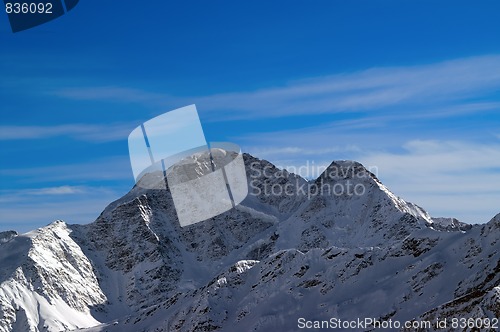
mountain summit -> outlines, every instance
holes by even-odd
[[[0,332],[21,331],[195,331],[297,331],[305,321],[329,321],[332,317],[347,321],[368,317],[383,321],[415,321],[460,318],[494,319],[500,317],[500,213],[487,224],[467,226],[452,220],[431,218],[425,210],[394,195],[371,173],[359,163],[350,161],[335,161],[314,181],[309,181],[245,153],[244,160],[248,178],[249,195],[240,205],[214,218],[186,227],[180,227],[169,190],[136,186],[125,196],[109,205],[94,222],[86,225],[69,225],[60,221],[26,234],[0,232]],[[439,330],[433,327],[421,331]]]

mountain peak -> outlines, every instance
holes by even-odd
[[[495,229],[499,231],[500,231],[500,213],[499,213],[493,217],[493,218],[485,225],[491,229]]]
[[[470,230],[472,226],[472,225],[461,222],[458,219],[454,218],[433,217],[432,220],[432,227],[437,230],[446,231],[463,231]]]
[[[12,230],[10,231],[6,231],[0,232],[0,244],[3,243],[5,243],[9,241],[13,238],[19,235],[18,234],[16,231],[12,231]]]
[[[38,331],[40,326],[48,326],[43,330],[54,331],[91,327],[89,331],[192,331],[217,329],[221,331],[248,330],[296,330],[296,316],[323,318],[336,315],[351,319],[358,317],[388,317],[402,321],[416,317],[438,306],[471,293],[484,294],[500,283],[496,265],[500,258],[497,251],[500,214],[483,227],[473,227],[465,232],[442,231],[436,225],[457,225],[453,218],[433,223],[425,210],[396,196],[359,162],[347,160],[334,161],[316,181],[307,181],[299,176],[280,169],[269,162],[244,153],[244,161],[248,176],[249,194],[241,204],[217,216],[186,227],[180,227],[170,191],[136,186],[126,195],[108,206],[95,222],[85,225],[70,225],[58,220],[36,231],[17,236],[15,232],[0,232],[0,239],[11,239],[0,245],[0,331]],[[215,151],[215,161],[226,156],[225,151]],[[198,156],[197,160],[203,168],[207,156]],[[387,300],[387,306],[378,306],[381,296]],[[330,192],[319,192],[320,186],[330,187]]]
[[[380,183],[376,175],[371,172],[364,166],[360,163],[356,161],[350,160],[334,160],[319,177],[318,179],[328,179],[332,180],[351,179],[370,179]]]

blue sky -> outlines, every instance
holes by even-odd
[[[229,141],[239,144],[243,150],[282,166],[326,165],[335,159],[355,159],[376,170],[380,179],[396,194],[425,208],[434,216],[453,216],[467,222],[486,222],[500,210],[500,25],[498,0],[472,4],[464,1],[244,1],[122,2],[86,0],[66,15],[41,26],[13,35],[5,14],[0,17],[0,230],[27,231],[61,218],[70,223],[91,223],[108,203],[126,193],[134,183],[128,157],[127,136],[139,124],[169,110],[195,103],[209,141]]]

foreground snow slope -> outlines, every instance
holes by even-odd
[[[499,265],[500,214],[485,225],[466,226],[452,220],[433,219],[421,208],[394,195],[358,162],[336,161],[314,182],[309,182],[297,176],[278,169],[268,162],[245,155],[251,194],[240,206],[207,221],[183,228],[178,223],[169,190],[134,188],[121,199],[110,204],[96,221],[88,225],[67,225],[60,221],[26,235],[5,234],[0,242],[0,331],[57,331],[88,327],[90,331],[250,331],[298,331],[297,319],[303,317],[309,320],[340,318],[344,320],[366,317],[397,320],[426,319],[447,316],[491,318],[499,315]],[[269,194],[265,188],[285,186],[290,190],[280,195]],[[358,186],[358,194],[349,194],[346,189]]]
[[[70,237],[71,230],[62,222],[56,222],[46,227],[23,235],[14,237],[0,245],[0,283],[0,331],[43,331],[48,330],[55,331],[68,330],[78,327],[95,325],[99,322],[91,315],[91,308],[105,303],[105,297],[94,273],[91,263],[76,243]]]

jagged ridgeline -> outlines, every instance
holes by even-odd
[[[60,221],[26,234],[0,232],[0,331],[63,331],[79,329],[91,331],[298,331],[301,319],[320,321],[334,317],[344,320],[370,317],[385,321],[428,320],[460,318],[494,319],[500,315],[500,213],[486,224],[470,226],[453,219],[432,219],[423,209],[396,196],[358,162],[335,161],[316,180],[310,181],[277,168],[268,162],[244,154],[250,194],[239,206],[208,220],[186,227],[180,227],[169,190],[135,187],[125,196],[109,205],[95,221],[86,225],[70,225]],[[450,327],[438,331],[457,331]]]

